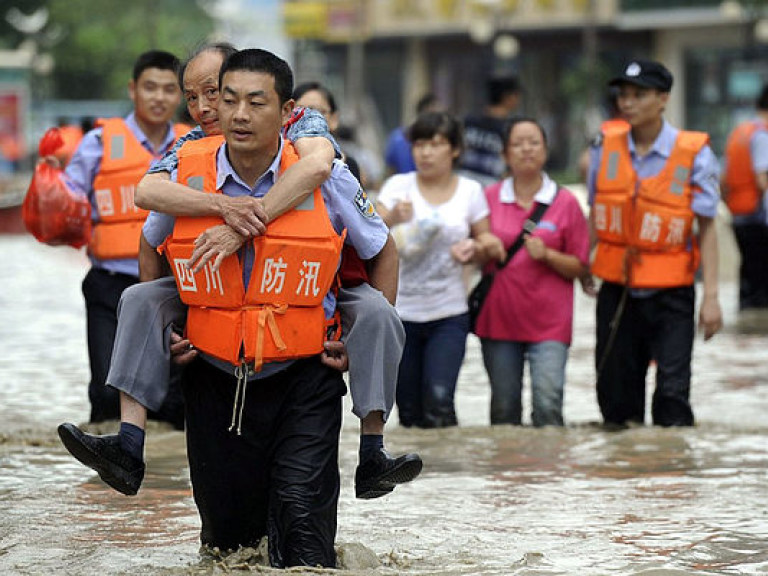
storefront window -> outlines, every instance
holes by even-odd
[[[746,56],[743,50],[734,49],[730,50],[716,49],[705,50],[698,48],[686,51],[686,128],[710,133],[712,149],[721,157],[728,134],[736,124],[754,115],[755,102],[764,84],[768,83],[768,50],[762,49],[756,53]]]

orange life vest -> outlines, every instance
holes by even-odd
[[[725,150],[726,164],[725,182],[727,189],[724,201],[733,215],[745,215],[754,213],[758,207],[762,192],[758,187],[752,164],[750,145],[753,134],[759,130],[765,130],[767,126],[758,122],[750,121],[739,124],[732,132],[727,141]]]
[[[94,226],[89,245],[89,252],[98,259],[136,258],[138,254],[140,234],[148,212],[135,206],[134,197],[136,186],[147,171],[155,157],[138,141],[122,118],[99,119],[95,125],[102,127],[103,154],[100,169],[93,182],[94,195],[99,219]],[[174,126],[174,140],[181,136]]]
[[[613,119],[604,120],[601,124],[601,132],[604,133],[611,130],[618,129],[630,126],[628,122],[621,118],[611,118]]]
[[[185,266],[192,253],[194,241],[204,230],[224,222],[218,217],[177,218],[172,235],[164,246],[183,302],[189,306],[186,328],[188,340],[199,350],[234,365],[253,362],[254,370],[260,370],[263,363],[316,355],[321,352],[326,335],[326,321],[322,303],[335,278],[343,241],[331,225],[320,190],[316,189],[304,203],[270,223],[265,234],[252,240],[255,256],[247,290],[243,281],[243,267],[236,253],[225,259],[217,273],[213,273],[210,263],[195,275]],[[178,152],[178,181],[193,188],[216,194],[216,158],[222,137],[209,137],[196,141],[186,142]],[[293,146],[286,141],[282,152],[281,172],[299,159]]]
[[[193,127],[185,123],[181,122],[178,122],[173,125],[174,134],[176,139],[178,139],[184,136],[191,131]]]
[[[596,190],[592,214],[598,242],[591,272],[604,280],[628,285],[634,288],[663,288],[689,285],[693,283],[698,261],[698,250],[692,234],[694,215],[691,207],[693,195],[690,179],[695,157],[709,140],[705,133],[680,131],[670,156],[661,172],[654,177],[639,179],[634,170],[628,144],[629,125],[614,125],[604,128],[602,157],[596,184]]]

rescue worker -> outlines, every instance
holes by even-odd
[[[133,198],[136,186],[149,167],[166,153],[181,134],[175,132],[171,120],[180,102],[181,95],[176,77],[180,61],[168,52],[152,50],[137,57],[128,89],[134,108],[127,117],[100,120],[96,128],[86,134],[64,172],[70,189],[87,196],[93,207],[93,230],[88,250],[92,266],[84,280],[82,288],[86,303],[88,344],[91,378],[89,385],[89,399],[91,404],[90,423],[119,418],[118,391],[105,386],[117,323],[116,311],[121,294],[128,287],[138,282],[138,251],[140,233],[148,212],[136,208]],[[178,404],[177,413],[164,415],[164,419],[177,419],[182,405]]]
[[[108,383],[121,391],[121,424],[118,436],[90,436],[68,422],[58,428],[64,445],[82,462],[96,470],[109,485],[127,495],[137,494],[144,475],[143,449],[147,407],[153,408],[161,402],[167,390],[168,357],[177,349],[182,363],[192,359],[197,351],[184,349],[188,342],[170,331],[186,321],[186,306],[182,304],[173,278],[165,278],[131,287],[121,299],[119,325]],[[393,491],[395,484],[412,480],[419,474],[423,463],[416,453],[393,458],[383,449],[383,424],[392,409],[397,366],[403,346],[403,329],[395,310],[378,291],[357,278],[366,274],[365,269],[342,268],[355,273],[343,274],[339,302],[345,338],[355,359],[350,365],[354,413],[361,417],[360,464],[356,473],[357,498],[374,498]],[[206,194],[167,180],[177,168],[176,148],[142,180],[136,199],[143,206],[176,215],[200,216],[219,215],[245,238],[263,233],[263,222],[269,222],[303,199],[328,177],[334,155],[333,140],[320,113],[304,108],[294,113],[286,136],[293,141],[302,158],[280,177],[263,201],[249,196],[231,197]],[[180,75],[190,114],[208,134],[219,134],[217,107],[218,93],[218,72],[224,58],[236,51],[230,44],[214,44],[201,47],[189,58]],[[162,275],[156,251],[142,238],[142,280],[148,280]],[[324,361],[337,367],[338,342],[331,342]],[[178,142],[201,138],[205,133],[198,127]],[[209,254],[216,254],[216,245],[209,245]],[[168,347],[169,337],[179,341]],[[366,196],[359,190],[360,200]]]
[[[739,310],[768,307],[768,212],[766,206],[766,193],[768,189],[768,85],[765,85],[756,102],[756,117],[738,125],[728,137],[725,152],[725,165],[722,181],[723,198],[732,215],[732,227],[741,257],[739,272]]]
[[[191,344],[201,352],[188,372],[185,387],[187,445],[194,496],[202,521],[201,542],[224,549],[257,545],[261,537],[269,533],[269,555],[272,566],[335,566],[334,545],[339,484],[337,456],[344,384],[339,372],[320,363],[327,320],[333,313],[333,295],[330,291],[346,228],[346,239],[364,260],[370,260],[371,282],[393,301],[396,292],[397,253],[386,227],[367,202],[355,202],[360,186],[341,162],[335,162],[329,179],[304,204],[271,223],[265,236],[247,241],[243,251],[224,260],[218,275],[212,275],[210,265],[196,266],[203,249],[193,241],[210,222],[179,217],[166,251],[183,298],[189,306],[187,331]],[[270,190],[277,174],[295,160],[295,152],[280,136],[281,125],[291,116],[292,72],[286,63],[267,51],[250,49],[237,52],[224,63],[220,76],[219,119],[226,143],[205,139],[186,144],[179,152],[179,167],[172,180],[200,182],[205,192],[261,197]],[[158,229],[145,231],[148,241],[165,238],[173,217],[158,217]],[[229,234],[227,225],[207,230],[209,234]]]
[[[634,60],[608,84],[619,88],[617,104],[626,124],[613,122],[603,130],[602,139],[592,147],[588,181],[591,226],[598,242],[590,272],[603,280],[597,300],[597,338],[596,353],[598,402],[605,423],[611,427],[644,422],[646,373],[652,359],[657,363],[656,382],[651,409],[653,424],[665,426],[690,426],[695,422],[689,399],[692,349],[695,330],[694,312],[695,304],[694,279],[700,261],[703,291],[698,324],[707,341],[723,326],[718,296],[718,246],[714,220],[719,199],[719,165],[704,133],[677,130],[663,118],[673,81],[671,73],[658,61]]]

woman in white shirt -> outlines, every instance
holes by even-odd
[[[399,287],[396,307],[405,327],[406,341],[399,372],[396,401],[401,425],[429,428],[457,425],[454,403],[455,388],[464,355],[469,323],[463,265],[477,259],[481,252],[504,250],[500,243],[489,232],[489,209],[480,184],[455,173],[454,168],[462,150],[462,133],[460,123],[448,113],[436,112],[421,115],[408,130],[417,171],[393,176],[383,184],[379,194],[377,209],[395,237],[400,255]]]

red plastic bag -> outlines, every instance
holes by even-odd
[[[74,193],[67,188],[63,178],[63,171],[41,161],[37,166],[22,206],[22,218],[27,229],[38,241],[51,245],[68,245],[78,248],[88,243],[91,232],[91,206],[86,197]],[[63,140],[57,128],[51,128],[45,134],[39,143],[39,154],[41,158],[53,155],[63,144]]]

